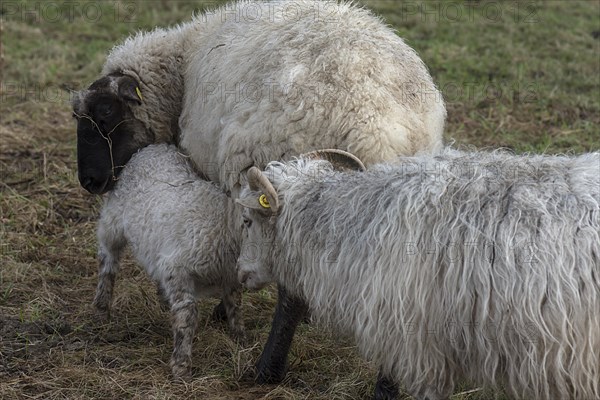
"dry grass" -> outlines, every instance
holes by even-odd
[[[75,12],[73,21],[54,17],[46,4],[59,4],[62,10],[75,3],[23,2],[2,2],[0,66],[0,223],[0,399],[182,399],[365,399],[372,393],[375,371],[358,357],[350,343],[306,324],[300,326],[290,357],[290,373],[281,385],[254,386],[248,376],[266,338],[276,298],[272,289],[245,296],[245,319],[250,339],[246,348],[230,340],[223,325],[209,319],[214,300],[200,303],[202,318],[194,349],[194,378],[190,383],[172,382],[167,364],[172,348],[168,315],[161,310],[153,285],[128,258],[117,281],[113,318],[109,324],[98,320],[90,307],[96,283],[95,224],[100,199],[84,192],[77,184],[74,123],[70,116],[69,94],[60,87],[83,88],[97,76],[106,53],[113,43],[135,29],[170,24],[187,19],[193,10],[201,9],[203,2],[79,2],[79,12],[87,3],[101,10],[104,16],[94,21]],[[430,13],[438,4],[438,15],[404,11],[392,0],[366,1],[367,5],[383,15],[420,52],[449,101],[448,137],[475,146],[507,146],[519,151],[577,152],[600,149],[599,50],[600,10],[597,2],[536,2],[536,24],[514,20],[515,11],[499,24],[475,17],[455,23],[446,4],[468,7],[463,3],[426,3]],[[482,391],[467,385],[457,390],[454,400],[504,398],[500,392]],[[506,88],[500,96],[482,96],[484,85]],[[37,7],[40,15],[22,13]],[[492,2],[472,2],[481,8]]]

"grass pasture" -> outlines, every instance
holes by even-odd
[[[224,325],[210,320],[214,299],[200,303],[201,320],[194,348],[194,379],[187,384],[170,380],[168,364],[172,343],[168,315],[161,310],[153,285],[127,256],[117,281],[111,323],[98,322],[90,306],[96,285],[95,222],[101,200],[79,188],[76,171],[75,124],[71,117],[68,89],[82,89],[97,78],[109,48],[135,30],[168,25],[189,19],[192,13],[219,3],[215,1],[2,1],[0,9],[0,399],[365,399],[372,393],[376,370],[360,359],[350,342],[307,324],[300,325],[290,357],[290,368],[285,381],[279,385],[255,386],[247,377],[265,342],[276,299],[273,289],[245,295],[244,312],[249,341],[242,346],[228,338]],[[518,152],[575,153],[600,150],[600,1],[421,1],[365,0],[361,2],[383,17],[420,54],[444,95],[448,110],[446,138],[459,144],[482,148],[508,147]],[[458,388],[453,400],[506,399],[502,392],[483,390],[466,383]]]

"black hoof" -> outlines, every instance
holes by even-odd
[[[284,367],[279,369],[273,368],[265,363],[259,362],[256,366],[255,382],[259,384],[276,384],[282,382],[285,377],[286,372]]]

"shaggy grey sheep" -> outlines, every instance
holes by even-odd
[[[514,398],[549,399],[600,399],[600,152],[571,157],[541,155],[519,156],[498,152],[489,153],[446,150],[441,155],[401,158],[396,165],[380,165],[361,173],[335,173],[328,162],[302,159],[286,163],[270,162],[264,173],[254,167],[248,172],[249,187],[244,188],[238,201],[247,208],[244,212],[246,231],[238,264],[240,281],[254,289],[273,279],[286,287],[291,293],[307,300],[311,314],[317,321],[353,336],[362,354],[419,399],[449,399],[457,381],[464,379],[478,385],[491,386],[503,385]]]
[[[200,179],[190,166],[189,160],[178,152],[176,146],[150,145],[132,156],[112,191],[107,194],[98,224],[99,260],[99,279],[94,304],[100,310],[108,313],[113,295],[114,280],[119,268],[119,257],[128,243],[135,258],[157,284],[169,306],[173,317],[174,350],[171,359],[171,366],[175,377],[186,377],[190,376],[192,343],[198,319],[196,303],[201,296],[222,295],[231,332],[236,337],[242,337],[244,331],[239,306],[241,299],[240,286],[236,278],[235,265],[240,243],[239,214],[234,203],[213,183]]]

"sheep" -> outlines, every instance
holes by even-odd
[[[401,155],[411,155],[422,150],[435,151],[442,148],[441,140],[446,113],[443,101],[422,60],[395,32],[367,10],[350,4],[309,0],[270,2],[240,2],[234,10],[242,14],[257,6],[269,15],[247,22],[229,14],[227,7],[215,13],[219,19],[218,35],[211,35],[191,54],[186,66],[183,108],[179,123],[181,130],[180,144],[210,180],[221,183],[228,190],[234,190],[243,180],[239,174],[254,165],[262,168],[272,159],[282,159],[320,148],[335,148],[352,152],[368,166]]]
[[[315,148],[333,147],[351,151],[369,165],[398,156],[440,149],[446,113],[443,100],[422,60],[395,32],[367,10],[350,4],[309,0],[279,0],[271,2],[240,2],[222,7],[170,29],[159,28],[149,33],[139,33],[112,50],[102,70],[103,76],[73,98],[74,115],[78,123],[78,162],[80,183],[90,192],[100,194],[110,190],[120,170],[136,150],[151,143],[176,142],[189,153],[197,168],[211,180],[231,190],[243,180],[239,175],[254,164],[262,168],[271,159],[287,158]],[[270,14],[253,20],[238,17],[251,9]]]
[[[425,155],[404,158],[360,172],[335,172],[330,162],[300,158],[296,161],[269,163],[264,172],[253,167],[248,173],[249,184],[244,187],[237,201],[244,206],[245,231],[238,261],[238,278],[247,288],[256,289],[274,279],[292,294],[306,300],[314,320],[353,337],[361,353],[418,399],[448,399],[459,379],[485,386],[504,386],[508,394],[516,398],[547,399],[600,399],[600,172],[600,152],[575,156],[515,155],[504,152],[465,152],[448,148],[437,156]]]
[[[102,70],[102,77],[73,97],[74,116],[77,120],[77,153],[79,182],[89,192],[99,194],[111,190],[124,166],[135,151],[152,143],[176,143],[189,154],[198,171],[236,197],[247,169],[253,165],[263,168],[272,159],[285,159],[316,148],[331,147],[352,151],[369,166],[395,157],[423,151],[432,152],[441,148],[446,111],[443,100],[422,60],[396,33],[366,9],[336,1],[279,0],[270,2],[238,2],[208,11],[179,26],[134,35],[111,51]],[[296,299],[288,299],[284,288],[279,288],[279,300],[271,334],[257,368],[257,381],[276,382],[284,379],[287,354],[296,325],[301,318],[303,305]]]
[[[119,269],[119,258],[128,243],[135,258],[157,285],[171,309],[174,346],[170,364],[175,377],[188,378],[191,373],[191,350],[198,318],[196,303],[201,296],[221,295],[233,338],[244,338],[244,327],[239,307],[241,300],[240,286],[236,277],[236,259],[239,252],[239,222],[232,216],[239,215],[236,205],[213,183],[200,179],[187,159],[172,145],[160,144],[147,146],[132,156],[113,189],[107,195],[100,216],[97,229],[99,264],[99,276],[94,305],[103,314],[109,314],[115,277]]]

